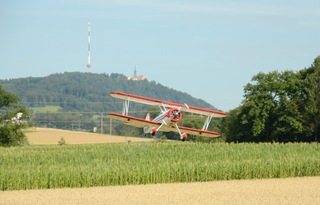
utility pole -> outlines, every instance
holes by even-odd
[[[100,116],[101,120],[101,134],[103,134],[103,113],[101,111],[101,118]]]
[[[109,132],[111,136],[112,134],[112,118],[109,118],[110,122],[109,120],[110,124],[110,127]]]

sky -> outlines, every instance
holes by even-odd
[[[276,70],[280,71],[290,70],[297,71],[310,66],[320,53],[320,0],[286,0],[282,1],[274,0],[265,1],[257,0],[231,1],[199,0],[71,0],[14,0],[0,2],[0,79],[11,79],[27,77],[43,77],[54,73],[75,72],[87,72],[87,47],[88,19],[91,23],[91,73],[118,73],[133,77],[135,67],[138,75],[144,75],[150,81],[154,81],[170,88],[190,94],[194,97],[202,99],[221,110],[228,111],[242,105],[244,86],[251,81],[252,77],[260,72],[267,73]]]

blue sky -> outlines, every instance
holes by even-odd
[[[250,82],[252,76],[260,72],[291,70],[299,70],[309,66],[320,53],[320,1],[316,0],[267,1],[251,0],[240,1],[178,0],[149,1],[145,0],[27,0],[2,1],[0,9],[0,79],[8,79],[26,77],[39,77],[57,73],[78,71],[87,72],[87,25],[89,17],[91,21],[91,72],[96,73],[120,73],[132,77],[135,66],[138,74],[144,74],[149,81],[155,81],[170,88],[188,93],[197,98],[201,98],[218,108],[227,111],[240,105],[243,98],[243,87]]]

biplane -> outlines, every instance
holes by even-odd
[[[122,121],[126,124],[137,127],[143,128],[145,134],[150,134],[154,137],[158,131],[167,132],[178,132],[182,141],[185,141],[187,138],[187,134],[208,137],[219,137],[220,133],[212,131],[207,130],[212,118],[226,117],[227,115],[225,112],[192,106],[188,106],[187,104],[180,104],[152,98],[121,92],[111,92],[110,95],[112,97],[124,100],[122,114],[116,113],[109,113],[107,116],[110,118]],[[130,102],[142,103],[143,104],[155,106],[159,106],[161,111],[159,115],[152,120],[150,116],[150,113],[148,113],[145,119],[132,116],[128,115]],[[182,112],[187,112],[205,116],[206,118],[202,129],[191,128],[177,125],[182,118]]]

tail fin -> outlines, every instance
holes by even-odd
[[[144,127],[143,129],[145,134],[150,133],[151,132],[151,128],[149,127]],[[146,116],[145,120],[151,121],[151,117],[149,111]]]
[[[151,121],[151,117],[149,111],[146,116],[145,120],[147,120]]]

